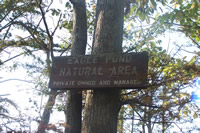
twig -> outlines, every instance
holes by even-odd
[[[7,62],[22,55],[24,55],[20,53],[20,54],[17,55],[6,60],[2,62],[0,62],[0,65],[2,65]]]
[[[0,62],[0,65],[2,65],[7,62],[20,56],[30,52],[34,52],[38,50],[32,50],[34,51],[30,51],[22,53],[19,54],[6,60],[2,62]]]
[[[200,44],[195,41],[190,35],[189,37],[192,41],[192,42],[196,44],[198,48],[200,48]]]
[[[19,21],[14,21],[13,24],[17,24],[20,25],[26,29],[31,35],[35,41],[39,44],[43,43],[41,44],[45,45],[44,42],[41,42],[38,40],[30,29],[30,27],[29,27],[25,24]],[[44,49],[45,49],[45,48],[44,47]]]
[[[3,44],[4,42],[4,41],[7,36],[12,25],[10,25],[7,30],[5,34],[3,40]]]
[[[9,94],[1,94],[0,97],[5,96],[11,95]]]
[[[18,81],[30,83],[34,83],[35,82],[25,80],[19,79],[8,79],[6,80],[0,81],[0,83],[2,83],[10,81]]]
[[[145,104],[141,102],[137,99],[129,99],[121,102],[123,103],[121,104],[130,104],[130,105],[134,103],[136,103],[140,105],[141,106],[145,106],[155,108],[162,108],[162,107],[150,105]]]
[[[60,16],[56,26],[54,30],[51,35],[51,36],[55,36],[54,35],[56,31],[59,26],[59,24],[61,20],[62,14],[60,14]]]
[[[69,45],[68,46],[60,55],[60,56],[64,55],[62,54],[67,51],[71,46],[71,44]]]

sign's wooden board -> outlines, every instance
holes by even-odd
[[[84,56],[75,56],[59,57],[55,57],[51,72],[50,78],[49,87],[53,89],[103,89],[103,88],[107,89],[111,88],[130,89],[139,89],[146,88],[147,82],[148,58],[147,52],[143,52],[139,53],[135,53],[113,54],[94,55]]]

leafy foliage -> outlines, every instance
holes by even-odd
[[[185,88],[190,87],[193,78],[200,75],[200,67],[197,62],[199,54],[195,55],[192,59],[180,58],[176,56],[180,51],[176,51],[174,55],[161,47],[162,42],[158,36],[165,33],[168,29],[183,33],[192,40],[195,45],[200,49],[199,40],[200,29],[199,18],[199,12],[200,6],[197,0],[172,0],[168,1],[164,0],[127,0],[125,9],[124,36],[123,35],[124,43],[123,48],[124,52],[133,52],[148,51],[149,55],[149,63],[148,86],[147,90],[126,90],[122,91],[121,96],[122,104],[129,104],[122,106],[119,118],[119,131],[129,130],[124,128],[125,119],[131,119],[134,123],[134,129],[143,130],[146,125],[149,131],[158,126],[159,131],[164,131],[168,129],[176,123],[190,120],[187,116],[193,119],[199,118],[199,109],[194,104],[190,103],[190,94],[185,91]],[[70,2],[64,3],[65,9],[52,7],[52,1],[48,1],[28,0],[2,0],[0,3],[0,63],[1,67],[9,61],[16,59],[21,56],[28,58],[28,62],[12,64],[12,68],[16,69],[17,67],[21,66],[26,69],[30,77],[32,77],[34,84],[34,88],[41,97],[51,94],[47,84],[49,74],[53,57],[64,53],[68,56],[71,46],[73,22],[72,17],[73,7]],[[90,45],[92,41],[95,27],[96,7],[96,1],[87,1],[87,11],[88,37],[90,40],[88,43],[88,53],[90,53],[91,47]],[[47,102],[47,107],[51,104],[51,109],[47,108],[51,115],[53,106],[59,111],[64,111],[64,92],[58,92],[61,96],[60,103]],[[9,117],[9,109],[3,104],[0,107],[1,118],[5,118]],[[69,125],[56,123],[58,124],[48,124],[46,128],[50,130],[61,131],[57,126],[69,127]],[[8,59],[2,58],[9,49],[19,52],[18,54],[10,56],[10,54]],[[15,103],[8,99],[0,97],[0,104],[5,102],[17,107]],[[14,35],[16,30],[22,31],[27,35]],[[39,104],[31,99],[29,101],[34,103],[35,108],[39,108]],[[51,24],[49,16],[58,22]],[[42,120],[42,117],[39,117],[34,120],[38,121]],[[43,106],[37,111],[39,116]],[[63,38],[61,32],[65,34]],[[56,92],[53,97],[57,96]]]
[[[135,121],[138,121],[138,124],[141,125],[147,126],[148,130],[152,132],[153,128],[157,124],[161,124],[163,131],[175,123],[185,120],[186,121],[185,117],[193,115],[195,119],[197,115],[188,109],[196,105],[190,104],[190,94],[186,92],[185,88],[189,87],[188,83],[191,82],[194,77],[199,75],[200,68],[195,65],[194,59],[191,59],[191,61],[186,61],[185,58],[181,59],[174,58],[173,56],[167,54],[167,51],[162,49],[162,47],[157,46],[155,42],[151,42],[144,46],[147,46],[141,50],[148,51],[149,55],[149,70],[148,74],[149,84],[147,90],[142,90],[138,92],[137,91],[127,92],[123,94],[122,100],[125,104],[129,104],[135,110],[131,110],[128,112],[129,118],[132,118],[132,111],[134,111],[137,116],[135,116]]]
[[[171,2],[170,0],[170,5],[168,6],[170,11],[158,17],[161,23],[164,23],[170,26],[173,26],[175,30],[177,30],[183,33],[193,41],[193,43],[199,47],[199,28],[200,30],[199,16],[200,4],[196,1],[198,0],[189,0],[185,1],[179,0],[172,0]]]

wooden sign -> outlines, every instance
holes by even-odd
[[[99,89],[106,88],[104,89],[110,88],[133,89],[139,89],[146,88],[147,82],[148,57],[147,52],[143,52],[139,53],[135,53],[113,54],[91,55],[83,56],[75,56],[59,57],[55,57],[52,68],[50,78],[49,87],[53,89]]]

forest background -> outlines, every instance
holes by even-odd
[[[147,51],[149,55],[148,82],[148,88],[144,90],[137,89],[123,90],[120,93],[120,110],[118,116],[118,121],[117,130],[119,133],[128,132],[168,132],[173,129],[186,132],[199,130],[198,124],[196,120],[200,116],[199,108],[195,103],[191,102],[191,97],[194,78],[199,76],[200,66],[199,67],[200,15],[200,5],[197,0],[125,0],[124,11],[123,44],[123,52],[136,52]],[[76,0],[66,1],[62,0],[58,1],[52,0],[0,0],[0,84],[1,88],[0,101],[0,131],[4,132],[9,131],[33,132],[40,131],[41,126],[46,130],[57,132],[67,131],[71,126],[65,121],[68,93],[64,91],[54,91],[48,88],[49,74],[54,56],[70,56],[73,48],[74,28],[75,22],[73,18],[75,9]],[[94,0],[81,1],[85,5],[87,25],[86,32],[87,32],[86,47],[84,54],[91,54],[93,48],[92,43],[93,42],[96,17],[97,2]],[[82,93],[83,107],[83,113],[87,94],[84,90]],[[186,123],[194,123],[187,126],[182,125]],[[59,114],[62,118],[58,118]]]

